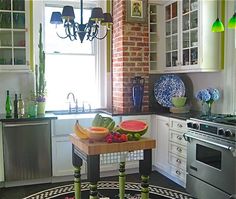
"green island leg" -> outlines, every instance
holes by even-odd
[[[146,149],[144,150],[143,151],[143,156],[144,154],[143,160],[139,160],[139,172],[141,176],[141,199],[149,199],[149,175],[151,174],[152,168],[152,150],[150,149]]]
[[[88,155],[87,158],[87,178],[90,183],[90,194],[89,199],[97,199],[99,198],[98,195],[97,183],[99,182],[100,176],[100,155]]]
[[[89,199],[98,199],[98,198],[97,183],[90,183],[90,187],[89,185],[90,189],[90,194]]]
[[[81,199],[81,169],[83,162],[81,158],[76,154],[78,151],[78,150],[73,144],[72,147],[72,163],[75,169],[74,172],[74,185],[75,195],[75,199]]]
[[[75,199],[81,199],[81,167],[75,167],[74,174],[74,185],[75,195]]]
[[[146,176],[142,175],[141,178],[141,199],[149,199],[149,185],[148,180],[149,182],[149,176]]]
[[[119,167],[119,199],[124,199],[125,193],[125,183],[126,179],[125,168],[125,162],[120,162]]]

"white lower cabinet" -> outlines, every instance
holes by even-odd
[[[184,187],[186,183],[186,160],[187,156],[186,147],[186,142],[183,137],[183,134],[187,131],[186,125],[186,121],[168,117],[157,115],[153,121],[153,135],[157,142],[157,146],[155,150],[154,157],[153,166],[154,164],[155,169],[175,182]]]
[[[187,147],[187,143],[184,139],[183,135],[187,130],[187,128],[186,121],[172,118],[170,118],[169,140],[169,145],[168,143],[169,148],[168,153],[168,159],[171,166],[171,176],[173,176],[175,182],[179,184],[184,187],[186,186],[186,169]]]
[[[153,127],[153,135],[156,140],[156,148],[154,152],[154,159],[153,164],[158,171],[163,174],[167,176],[170,172],[170,166],[168,160],[168,143],[169,123],[169,117],[167,117],[156,115],[158,116],[154,116],[155,118],[156,119],[152,122],[155,122],[156,131]]]
[[[52,143],[53,152],[52,161],[53,172],[53,176],[62,176],[73,175],[74,173],[74,168],[72,164],[72,145],[70,141],[69,140],[68,136],[64,136],[60,137],[54,137]],[[82,168],[81,173],[85,173],[85,168],[83,164]]]
[[[4,166],[3,162],[4,164],[3,157],[3,143],[2,128],[2,124],[0,121],[0,183],[4,181]]]
[[[80,124],[85,127],[87,127],[91,126],[92,121],[94,117],[92,115],[88,117],[84,116],[85,118],[80,117],[82,118],[70,119],[61,119],[55,120],[53,121],[52,138],[52,170],[53,176],[62,176],[73,175],[74,171],[74,168],[72,164],[72,144],[69,140],[69,135],[74,132],[73,131],[73,127],[77,119],[78,119]],[[85,165],[83,165],[81,171],[82,174],[85,173]]]

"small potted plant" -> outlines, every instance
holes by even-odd
[[[45,114],[46,95],[46,91],[45,86],[46,88],[45,73],[45,52],[43,51],[42,36],[42,25],[40,22],[39,37],[39,45],[38,43],[39,51],[39,65],[36,65],[35,68],[35,73],[36,91],[36,100],[38,104],[38,115],[42,115]]]
[[[211,114],[211,110],[213,102],[217,101],[220,97],[220,94],[218,89],[214,88],[209,88],[205,89],[202,89],[197,92],[196,97],[198,100],[202,102],[202,104],[203,108],[206,104],[207,105],[206,108],[207,108],[205,112],[204,110],[204,115],[210,116]]]

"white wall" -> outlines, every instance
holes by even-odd
[[[6,91],[8,90],[10,91],[10,95],[12,100],[14,99],[15,92],[17,94],[20,94],[21,93],[24,100],[29,97],[30,93],[33,89],[33,74],[31,73],[0,73],[0,113],[5,113],[5,109]]]
[[[193,103],[191,105],[193,110],[201,110],[201,104],[195,97],[196,94],[198,90],[206,88],[215,88],[219,89],[221,95],[220,99],[213,104],[212,108],[212,112],[219,113],[224,113],[224,111],[223,102],[225,97],[224,94],[224,72],[222,71],[223,72],[207,73],[191,73],[187,74],[187,75],[191,81],[192,87],[192,92],[189,97],[190,97],[190,101]],[[185,85],[186,87],[190,85]]]

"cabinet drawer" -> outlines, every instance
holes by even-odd
[[[180,156],[186,158],[187,154],[186,149],[187,148],[181,145],[175,144],[177,143],[169,142],[169,152],[170,152],[177,155],[178,156]]]
[[[185,146],[187,145],[187,142],[185,140],[183,136],[183,133],[178,132],[176,131],[170,130],[169,133],[169,140],[171,141],[182,145]]]
[[[186,159],[182,157],[175,155],[169,152],[168,159],[169,157],[169,163],[177,168],[179,168],[185,171],[186,171]]]
[[[171,168],[171,175],[175,177],[184,182],[186,181],[186,172],[183,170],[179,168],[177,168],[173,166],[171,166],[170,170]]]
[[[173,119],[174,118],[170,119],[170,129],[172,129],[183,132],[183,133],[185,132],[187,128],[186,123],[187,122],[183,120]]]

